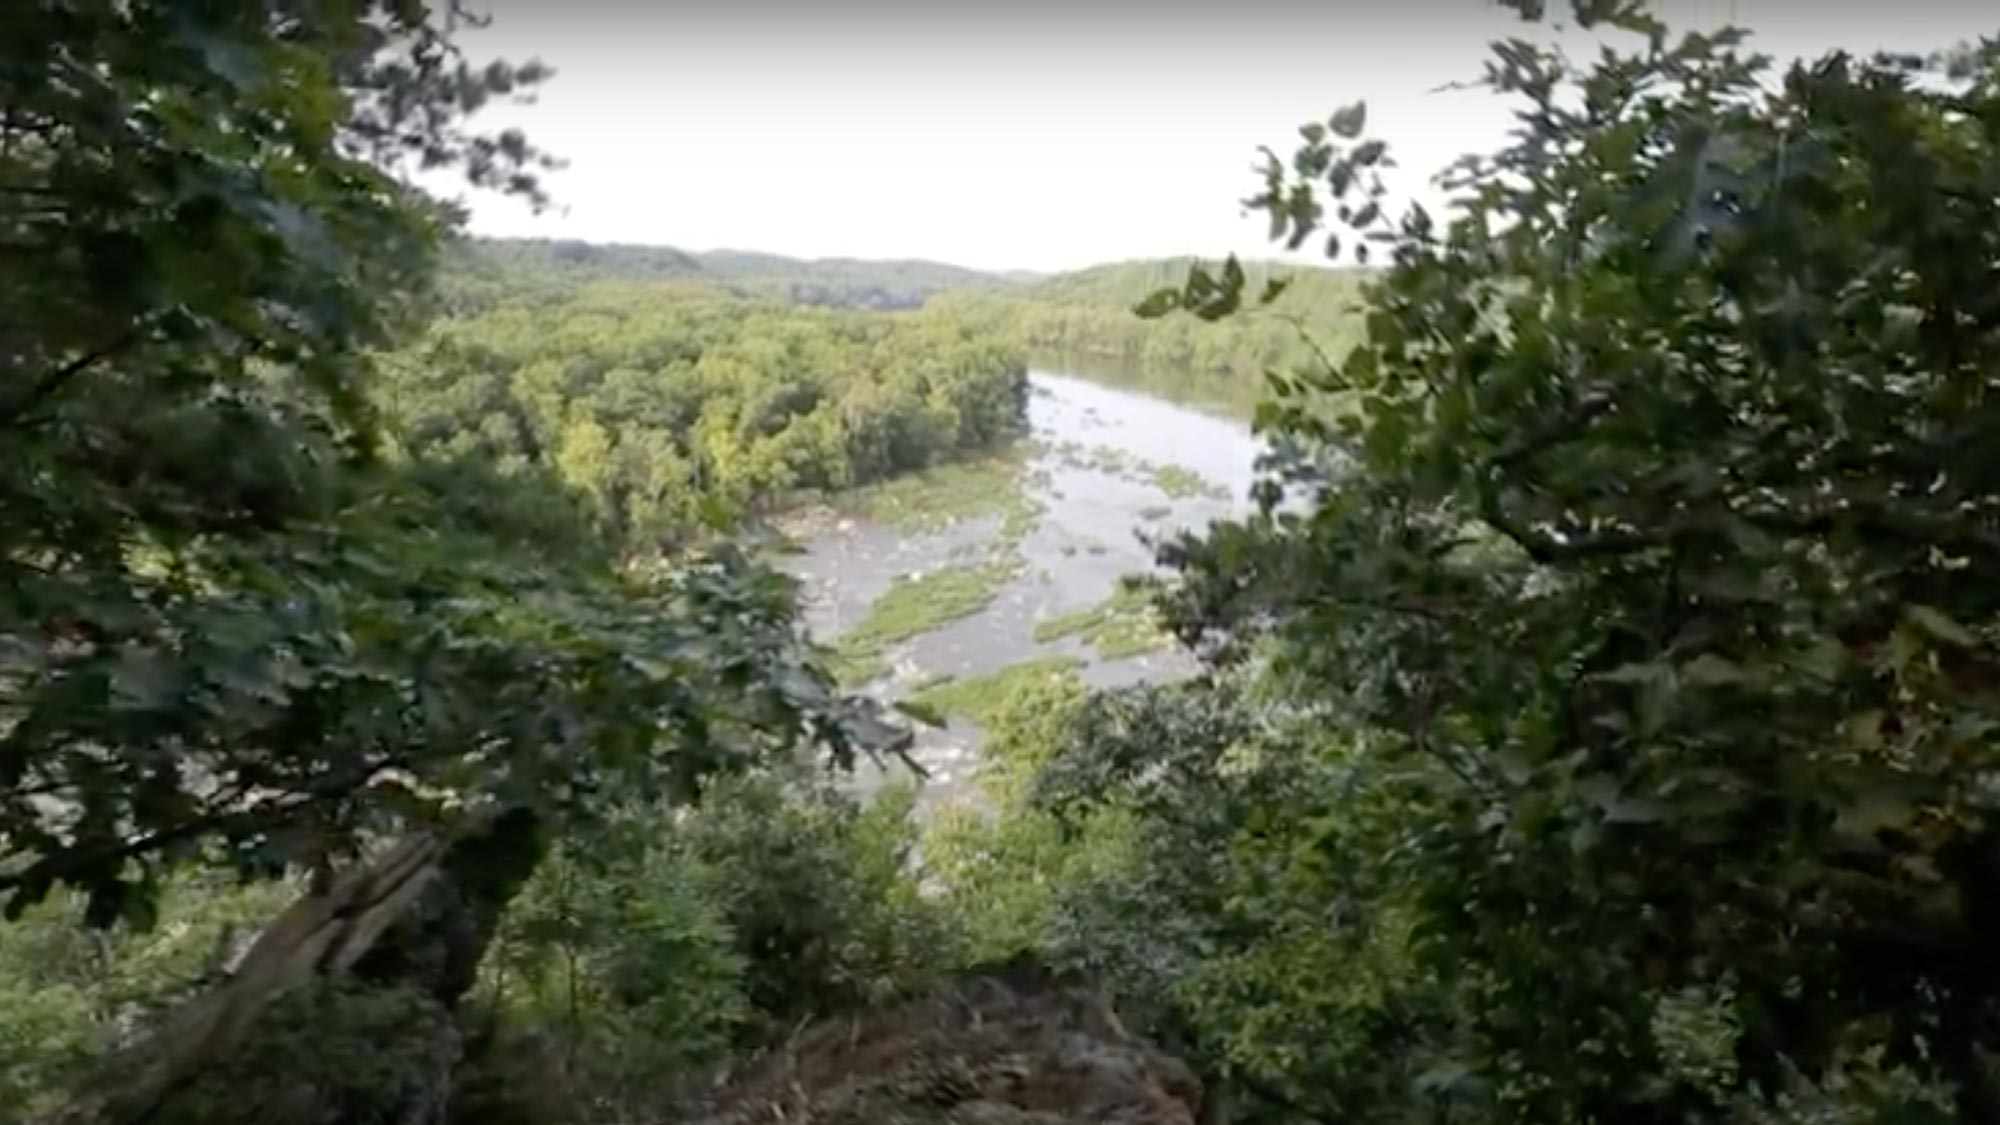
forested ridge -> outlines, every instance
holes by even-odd
[[[549,78],[540,64],[467,66],[455,19],[406,4],[71,4],[24,8],[0,49],[0,242],[0,458],[0,1120],[78,1122],[1146,1121],[1863,1125],[2000,1120],[2000,886],[2000,302],[2000,39],[1907,56],[1771,63],[1736,33],[1678,35],[1634,5],[1577,2],[1608,48],[1584,63],[1528,38],[1497,43],[1483,85],[1521,110],[1514,135],[1454,170],[1449,215],[1393,203],[1364,102],[1307,122],[1251,190],[1279,243],[1323,247],[1336,270],[1136,263],[1047,279],[969,277],[928,263],[794,263],[755,255],[457,241],[455,213],[413,184],[417,168],[538,201],[548,160],[519,132],[482,133],[477,112]],[[1248,509],[1158,541],[1163,573],[1049,632],[1120,621],[1175,636],[1193,675],[1095,691],[1055,659],[981,685],[978,798],[921,814],[911,785],[852,786],[856,763],[901,753],[927,710],[843,693],[799,620],[800,588],[736,537],[795,493],[923,481],[1020,436],[1028,354],[1063,347],[1256,382],[1266,455]],[[1018,540],[1037,515],[1017,497],[989,520]],[[885,598],[965,578],[964,568],[908,579]]]
[[[475,306],[516,293],[563,290],[587,282],[678,280],[702,282],[733,293],[813,305],[886,309],[917,308],[931,295],[945,290],[1007,283],[1007,279],[936,262],[833,259],[810,261],[757,252],[728,250],[693,252],[670,247],[524,239],[470,238],[461,239],[446,249],[441,287],[446,301],[456,306]]]
[[[1146,319],[1133,314],[1136,306],[1163,287],[1180,287],[1199,263],[1194,257],[1120,262],[1049,275],[993,274],[925,261],[804,260],[734,251],[688,252],[672,248],[506,239],[467,239],[448,249],[441,287],[446,308],[464,312],[551,295],[561,297],[590,282],[686,282],[733,295],[795,304],[868,309],[931,309],[1053,365],[1078,362],[1181,371],[1212,378],[1218,386],[1258,386],[1266,369],[1307,364],[1343,353],[1357,336],[1365,267],[1262,262],[1248,264],[1245,275],[1257,290],[1275,281],[1283,289],[1269,304],[1253,303],[1231,318]]]
[[[1140,318],[1132,310],[1157,290],[1182,287],[1198,262],[1169,259],[1110,264],[1041,279],[1025,286],[943,294],[934,302],[991,328],[1056,365],[1080,362],[1185,372],[1213,379],[1218,385],[1260,388],[1265,371],[1315,365],[1344,354],[1359,336],[1364,269],[1252,262],[1245,270],[1246,284],[1256,294],[1274,282],[1283,288],[1269,303],[1250,302],[1231,317]]]
[[[728,527],[809,493],[849,488],[998,447],[1022,431],[1026,360],[1111,362],[1132,370],[1176,370],[1213,382],[1212,397],[1241,403],[1261,392],[1264,371],[1320,359],[1350,342],[1357,319],[1358,276],[1308,267],[1256,267],[1252,282],[1286,287],[1272,304],[1226,320],[1142,318],[1133,309],[1161,286],[1185,284],[1194,260],[1128,263],[1025,281],[921,262],[805,261],[732,251],[691,254],[670,248],[462,238],[444,248],[438,286],[440,318],[425,334],[382,358],[376,391],[409,451],[547,472],[588,498],[597,516],[620,541],[639,547],[687,541],[699,531]]]

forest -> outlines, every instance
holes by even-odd
[[[1909,55],[1771,61],[1739,32],[1679,33],[1634,4],[1576,1],[1609,46],[1579,60],[1528,36],[1498,42],[1481,85],[1519,110],[1514,134],[1463,164],[1449,215],[1392,202],[1365,102],[1307,121],[1251,188],[1278,245],[1326,247],[1328,268],[1140,262],[1045,278],[653,248],[470,241],[416,173],[537,202],[553,162],[520,131],[481,132],[478,111],[533,94],[544,68],[464,62],[451,21],[411,3],[189,6],[142,0],[20,9],[0,51],[0,677],[0,1120],[43,1123],[1069,1122],[1872,1125],[2000,1119],[2000,626],[2000,40]],[[1030,355],[1065,351],[1171,366],[1254,386],[1264,457],[1244,511],[1157,538],[1160,571],[1104,610],[1151,613],[1190,674],[1096,689],[1054,664],[982,699],[977,799],[925,812],[914,784],[850,785],[867,764],[904,754],[933,709],[844,689],[752,523],[793,503],[968,474],[1023,442]],[[1141,1093],[1092,1101],[1113,1072]],[[991,515],[1018,540],[1032,510]]]
[[[769,303],[880,310],[923,309],[954,319],[978,335],[995,337],[1025,356],[1059,367],[1080,364],[1124,372],[1158,371],[1186,374],[1225,398],[1255,400],[1267,370],[1329,363],[1359,337],[1362,287],[1372,272],[1367,266],[1265,261],[1245,264],[1246,283],[1257,292],[1274,283],[1280,289],[1269,302],[1249,302],[1230,317],[1141,318],[1133,309],[1161,288],[1180,288],[1200,263],[1194,258],[1127,261],[1058,274],[993,274],[924,261],[804,260],[736,251],[687,252],[670,248],[469,238],[446,248],[439,289],[443,309],[464,314],[570,296],[593,283],[677,283]]]
[[[1270,302],[1249,301],[1229,317],[1140,318],[1132,310],[1158,290],[1181,287],[1198,264],[1192,260],[1157,260],[1109,264],[1014,286],[947,290],[933,301],[999,333],[1023,349],[1056,363],[1111,364],[1130,369],[1181,371],[1260,394],[1265,371],[1323,366],[1345,353],[1359,339],[1362,288],[1369,271],[1357,266],[1332,269],[1309,265],[1252,263],[1245,268],[1246,284],[1254,295],[1275,282],[1283,288]]]
[[[448,308],[475,309],[510,296],[518,300],[526,291],[561,292],[596,281],[686,281],[736,294],[792,303],[850,308],[909,309],[921,307],[929,297],[944,291],[1009,285],[1014,279],[935,262],[837,259],[810,261],[751,251],[688,252],[668,247],[470,237],[444,249],[440,290]]]
[[[489,239],[452,241],[442,249],[436,297],[441,313],[427,333],[378,358],[374,394],[409,453],[547,473],[580,494],[617,541],[641,551],[679,544],[812,494],[849,489],[1001,447],[1023,431],[1025,361],[1111,363],[1118,372],[1184,372],[1210,397],[1243,408],[1265,390],[1263,372],[1327,360],[1353,343],[1358,275],[1309,267],[1252,266],[1249,285],[1284,284],[1276,300],[1227,319],[1141,318],[1133,308],[1161,287],[1185,285],[1195,261],[1134,262],[1036,279],[990,275],[926,262],[807,262],[773,255]]]
[[[642,552],[685,542],[699,529],[725,529],[802,491],[851,488],[999,445],[1021,431],[1026,393],[1023,360],[1005,340],[942,312],[858,313],[805,308],[684,283],[603,282],[497,302],[479,314],[442,319],[422,339],[380,358],[375,392],[408,454],[551,474],[582,498],[619,540]]]

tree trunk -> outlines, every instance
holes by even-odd
[[[244,1122],[273,1120],[339,1122],[350,1097],[323,1077],[263,1073],[256,1063],[258,1019],[284,994],[315,979],[330,979],[369,989],[402,990],[429,998],[443,1014],[434,1036],[450,1039],[415,1048],[444,1072],[411,1087],[390,1119],[412,1125],[430,1125],[441,1117],[451,1069],[459,1054],[454,1017],[508,903],[533,871],[544,851],[538,819],[518,809],[449,842],[429,833],[415,833],[298,899],[259,934],[225,981],[181,1003],[150,1035],[110,1058],[99,1087],[79,1098],[56,1119],[63,1125],[135,1125],[166,1115],[176,1100],[203,1084],[233,1083],[226,1098]]]

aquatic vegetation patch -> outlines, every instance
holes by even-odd
[[[858,491],[843,503],[853,513],[906,533],[938,532],[967,520],[998,516],[1003,518],[1001,538],[1017,540],[1031,530],[1041,513],[1041,505],[1028,493],[1037,478],[1027,467],[1022,448],[985,458],[945,463]]]
[[[958,678],[955,673],[947,672],[936,672],[923,675],[910,685],[908,692],[913,693],[918,693],[945,685],[953,682]]]
[[[835,640],[833,647],[833,671],[844,685],[853,685],[877,679],[888,671],[882,655],[887,646],[937,629],[983,611],[1018,570],[1018,561],[1012,558],[972,566],[953,567],[897,578],[874,604],[862,621]]]
[[[1039,643],[1046,643],[1074,635],[1095,648],[1102,659],[1111,660],[1137,655],[1165,647],[1171,639],[1160,628],[1153,612],[1149,595],[1143,588],[1122,586],[1108,598],[1089,608],[1045,619],[1035,626],[1033,637]]]
[[[1087,446],[1077,441],[1071,440],[1054,443],[1043,443],[1039,448],[1068,468],[1094,471],[1122,479],[1155,487],[1172,499],[1204,498],[1222,500],[1231,496],[1227,488],[1182,465],[1150,461],[1110,446]]]
[[[886,677],[892,670],[890,664],[880,651],[867,651],[851,649],[836,644],[830,654],[827,665],[828,669],[842,687],[858,687]]]
[[[1172,464],[1149,464],[1145,465],[1145,473],[1151,484],[1173,499],[1201,498],[1225,500],[1230,497],[1229,489],[1183,466]]]
[[[978,725],[989,725],[1008,701],[1021,691],[1051,682],[1073,681],[1084,661],[1072,656],[1054,656],[1023,661],[992,672],[931,686],[911,694],[908,702],[943,714],[962,717]]]

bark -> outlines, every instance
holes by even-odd
[[[150,1119],[173,1091],[236,1050],[259,1015],[282,994],[319,973],[342,970],[360,956],[391,919],[408,907],[434,876],[445,844],[426,832],[404,838],[364,865],[354,867],[301,897],[261,932],[223,982],[181,1003],[145,1039],[115,1054],[104,1072],[109,1080],[75,1101],[58,1119],[66,1125],[125,1125]]]
[[[399,1103],[386,1119],[409,1125],[429,1125],[440,1120],[462,1040],[453,1019],[508,904],[544,854],[539,822],[532,814],[516,810],[449,842],[428,833],[412,835],[303,896],[262,931],[224,981],[180,1005],[147,1038],[110,1059],[101,1088],[80,1098],[58,1118],[62,1125],[134,1125],[172,1115],[175,1100],[194,1091],[213,1102],[218,1091],[199,1087],[248,1077],[241,1090],[239,1119],[336,1123],[345,1120],[353,1092],[338,1089],[339,1076],[291,1076],[257,1065],[257,1021],[279,998],[308,981],[323,980],[426,997],[442,1017],[420,1029],[421,1043],[398,1043],[395,1050],[437,1072],[392,1093]]]

